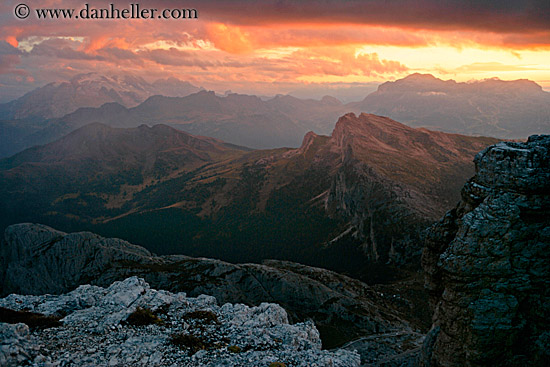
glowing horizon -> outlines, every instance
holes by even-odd
[[[452,79],[460,82],[493,78],[505,80],[530,79],[550,91],[550,20],[545,17],[550,7],[547,2],[534,0],[503,6],[496,1],[466,6],[459,1],[399,0],[388,4],[377,1],[322,1],[199,1],[186,3],[185,7],[198,9],[199,19],[45,20],[30,16],[26,19],[16,19],[13,8],[21,2],[9,0],[0,5],[0,85],[4,94],[15,94],[30,90],[52,81],[66,80],[77,74],[89,72],[111,73],[130,72],[150,80],[172,76],[207,89],[271,95],[301,88],[363,85],[402,78],[415,72],[431,74],[441,79]],[[97,7],[111,3],[121,8],[133,3],[161,9],[181,7],[182,1],[110,1],[92,3]],[[39,0],[33,2],[32,8],[82,8],[83,2],[74,0]]]

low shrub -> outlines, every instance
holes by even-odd
[[[233,353],[239,353],[241,352],[241,348],[238,346],[232,345],[227,348],[228,350],[229,351]]]
[[[130,325],[139,326],[152,325],[150,324],[160,325],[164,322],[149,309],[145,308],[137,307],[135,311],[129,315],[127,319],[126,318],[126,323]]]
[[[198,337],[191,334],[178,333],[176,334],[172,334],[170,338],[170,343],[181,348],[189,350],[190,354],[193,354],[200,350],[211,348],[212,344],[206,341],[205,341]]]
[[[8,323],[12,324],[19,323],[24,323],[32,329],[41,329],[61,326],[62,324],[58,317],[52,316],[48,316],[38,313],[31,312],[25,311],[19,311],[8,309],[9,308],[0,307],[0,322]]]

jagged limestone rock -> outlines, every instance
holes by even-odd
[[[331,351],[321,350],[321,341],[319,333],[312,321],[290,325],[285,310],[277,304],[263,303],[255,308],[240,304],[226,304],[220,307],[214,297],[203,295],[196,298],[187,297],[185,293],[173,293],[152,289],[143,279],[132,277],[115,283],[107,288],[84,285],[67,294],[56,296],[30,296],[12,295],[0,300],[2,307],[40,311],[47,315],[65,314],[62,326],[29,332],[27,326],[20,324],[12,325],[0,323],[0,334],[2,338],[0,361],[3,365],[14,366],[24,362],[33,361],[35,366],[67,365],[90,366],[208,366],[267,365],[271,362],[280,361],[293,366],[351,367],[360,365],[360,355],[353,351],[343,350]],[[145,326],[133,326],[124,322],[138,307],[148,309],[156,313],[163,322]],[[192,335],[194,340],[201,343],[199,348],[173,342],[175,335]],[[195,316],[201,312],[215,315],[211,320]],[[242,351],[236,354],[227,348],[235,345]]]
[[[29,338],[29,329],[27,325],[21,323],[13,324],[0,323],[0,366],[9,367],[15,367],[28,364],[31,359],[29,352],[30,347]]]
[[[428,232],[422,261],[435,310],[432,327],[423,350],[423,366],[544,366],[549,359],[548,334],[550,327],[550,136],[531,136],[526,143],[502,142],[485,149],[475,157],[476,174],[463,188],[462,201]]]

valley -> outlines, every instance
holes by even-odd
[[[374,283],[401,274],[397,267],[407,264],[411,270],[418,268],[423,230],[458,200],[461,185],[473,171],[471,156],[496,140],[447,134],[410,128],[390,119],[373,115],[347,114],[339,119],[331,136],[323,136],[309,132],[298,149],[249,150],[211,138],[193,136],[164,125],[116,128],[97,123],[84,126],[56,142],[32,148],[0,162],[0,178],[6,183],[0,191],[0,197],[4,203],[1,214],[2,227],[19,222],[43,223],[65,231],[91,230],[100,234],[122,238],[144,246],[155,253],[213,257],[233,262],[260,262],[265,259],[288,260],[331,269]]]

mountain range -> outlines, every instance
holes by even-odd
[[[0,122],[0,129],[4,129],[2,139],[4,143],[2,151],[7,156],[28,147],[53,141],[78,128],[93,122],[99,122],[115,127],[136,127],[142,124],[154,125],[162,123],[193,134],[209,136],[222,139],[227,142],[254,148],[293,147],[299,146],[302,137],[307,131],[312,130],[330,133],[335,121],[343,113],[344,105],[334,98],[326,97],[321,100],[302,100],[288,96],[277,96],[267,101],[255,96],[233,94],[218,96],[213,92],[203,91],[184,97],[153,96],[134,108],[127,108],[118,103],[107,103],[98,108],[81,108],[74,112],[60,118],[47,120],[39,123],[20,120]]]
[[[344,104],[331,96],[309,101],[282,95],[271,98],[196,90],[182,98],[150,94],[154,89],[176,94],[186,83],[174,79],[150,84],[140,80],[91,75],[79,76],[72,88],[56,84],[2,107],[0,154],[11,155],[0,162],[0,298],[0,365],[71,363],[75,360],[95,365],[127,363],[155,355],[158,361],[175,354],[166,342],[177,333],[224,342],[222,334],[233,347],[218,345],[215,351],[200,344],[189,354],[162,364],[217,363],[210,357],[221,352],[236,364],[267,362],[275,350],[287,364],[298,364],[301,339],[315,344],[303,365],[333,355],[327,364],[413,366],[546,366],[549,359],[550,299],[550,135],[532,135],[525,143],[471,135],[518,137],[534,132],[548,132],[548,94],[533,82],[489,80],[461,84],[418,74],[383,84],[361,102]],[[139,305],[155,325],[133,327],[127,324]],[[251,319],[280,332],[235,328],[235,322],[252,326]],[[85,107],[88,96],[109,99],[107,103]],[[297,348],[289,354],[282,354],[282,340]],[[71,103],[55,106],[55,95]],[[40,322],[51,324],[41,331],[32,329]],[[297,331],[291,342],[285,329]],[[202,305],[193,311],[183,309],[191,304]],[[70,102],[67,92],[79,97]]]
[[[0,105],[0,157],[9,156],[33,145],[52,141],[50,137],[40,138],[45,128],[49,126],[48,120],[62,117],[84,107],[89,108],[99,107],[106,103],[115,103],[122,106],[131,107],[138,105],[149,97],[155,95],[178,96],[185,96],[201,90],[189,83],[174,78],[160,79],[151,84],[140,77],[128,74],[116,75],[103,75],[96,73],[80,74],[65,82],[51,83],[36,89],[15,100]]]
[[[339,119],[331,136],[307,133],[300,147],[253,151],[211,138],[196,136],[163,125],[116,128],[97,123],[89,124],[52,143],[34,147],[0,161],[0,199],[3,203],[0,214],[1,227],[18,222],[41,222],[67,231],[89,229],[101,234],[120,237],[142,245],[157,253],[183,253],[196,256],[210,256],[232,261],[260,261],[267,258],[285,259],[332,268],[366,278],[386,276],[374,268],[365,268],[365,263],[418,263],[421,236],[424,228],[458,200],[461,185],[473,172],[471,156],[496,140],[489,138],[477,138],[411,128],[382,116],[346,114]]]
[[[458,83],[452,80],[443,81],[430,75],[414,74],[394,82],[384,83],[362,101],[344,104],[334,97],[326,96],[318,100],[297,98],[287,95],[279,95],[269,98],[231,93],[221,96],[212,92],[202,91],[186,82],[174,79],[160,80],[150,84],[140,78],[131,76],[102,76],[95,74],[86,74],[75,77],[69,82],[48,85],[0,107],[0,157],[10,156],[34,145],[49,143],[89,123],[98,122],[114,127],[136,127],[142,124],[165,124],[195,135],[211,136],[230,143],[257,149],[288,147],[298,147],[305,133],[311,131],[320,134],[330,134],[338,117],[350,112],[358,114],[364,112],[387,116],[410,126],[474,136],[490,136],[507,139],[524,138],[531,134],[544,133],[550,130],[550,95],[535,83],[527,80],[506,81],[488,80],[466,83]]]
[[[402,79],[381,84],[376,92],[369,94],[363,101],[348,104],[349,111],[362,111],[387,116],[414,127],[424,127],[447,132],[474,135],[490,136],[506,139],[516,139],[525,138],[532,134],[541,134],[550,132],[550,93],[543,91],[541,86],[532,81],[526,80],[504,81],[496,79],[491,79],[466,83],[458,83],[452,80],[444,81],[428,74],[412,74]]]
[[[127,107],[133,107],[139,104],[152,95],[179,96],[185,96],[197,92],[201,89],[187,82],[174,78],[160,79],[150,83],[138,76],[129,74],[113,75],[104,75],[92,72],[85,74],[79,74],[65,82],[50,83],[34,90],[15,100],[0,105],[0,118],[6,120],[36,119],[41,120],[61,117],[82,107],[99,107],[106,103],[115,102]]]

